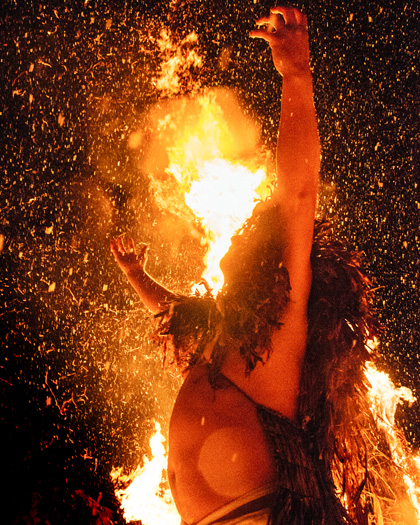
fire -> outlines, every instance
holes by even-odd
[[[164,478],[167,462],[165,444],[165,439],[162,434],[160,424],[155,422],[155,432],[150,440],[152,459],[143,458],[143,466],[140,466],[127,476],[122,474],[122,469],[113,468],[111,476],[116,488],[120,485],[128,485],[123,489],[116,489],[116,494],[121,503],[127,522],[141,520],[143,525],[179,525],[180,518],[172,499],[170,489],[165,487]]]
[[[200,222],[205,233],[202,243],[208,248],[205,260],[206,268],[203,275],[215,294],[224,282],[218,263],[229,248],[231,236],[251,214],[257,199],[268,197],[270,192],[266,169],[267,157],[261,158],[260,132],[254,120],[245,115],[235,94],[227,89],[213,89],[192,96],[172,98],[162,101],[149,111],[147,125],[132,132],[128,139],[128,148],[133,151],[146,151],[139,158],[139,168],[150,176],[156,202],[162,208],[187,220]],[[163,480],[166,467],[166,452],[160,426],[156,422],[156,431],[150,442],[152,459],[143,458],[143,465],[127,476],[122,476],[122,469],[113,469],[112,478],[116,486],[127,485],[124,489],[116,489],[116,495],[120,499],[126,521],[139,520],[145,525],[179,524],[180,520],[168,488],[163,490]],[[162,60],[160,71],[155,81],[157,90],[169,97],[183,91],[183,83],[188,83],[192,78],[190,71],[201,66],[201,60],[196,50],[197,36],[192,32],[176,47],[169,32],[162,31],[158,43]]]
[[[175,45],[171,32],[165,28],[160,32],[160,36],[157,40],[157,44],[159,48],[161,60],[159,75],[155,80],[156,88],[165,95],[170,95],[177,94],[182,88],[182,81],[190,85],[193,81],[191,73],[191,69],[202,67],[202,60],[196,49],[198,41],[198,35],[193,31]]]
[[[206,232],[205,241],[209,247],[204,261],[206,267],[202,277],[208,282],[214,293],[218,291],[223,284],[223,275],[219,266],[220,261],[229,248],[231,238],[233,234],[251,214],[256,201],[260,196],[257,192],[257,188],[266,178],[265,170],[259,169],[254,172],[240,163],[233,163],[225,159],[215,159],[197,164],[195,173],[200,176],[193,180],[185,195],[185,202],[200,220]],[[172,164],[169,168],[182,184],[187,173]]]
[[[373,412],[377,420],[378,425],[385,427],[383,428],[391,429],[395,427],[395,414],[397,406],[403,402],[407,402],[411,405],[416,399],[409,388],[405,387],[396,388],[387,373],[378,371],[371,361],[366,364],[366,376],[371,386],[369,394],[371,399]]]
[[[257,199],[268,197],[270,191],[267,175],[267,158],[262,158],[259,140],[259,130],[251,118],[245,115],[235,94],[227,89],[215,89],[189,98],[183,97],[159,106],[150,112],[151,140],[149,140],[149,152],[142,169],[150,174],[156,201],[163,209],[184,217],[200,222],[205,232],[202,242],[209,249],[205,258],[206,269],[203,276],[216,294],[224,282],[219,266],[219,262],[228,249],[232,235],[251,214]],[[166,165],[162,165],[162,158],[166,158]]]
[[[225,88],[198,92],[195,85],[195,96],[170,98],[151,108],[145,129],[133,131],[127,143],[131,150],[147,151],[141,158],[139,169],[149,174],[157,203],[164,209],[189,220],[193,218],[201,223],[205,233],[202,241],[208,248],[203,276],[216,294],[224,280],[218,264],[229,248],[231,236],[251,214],[257,199],[268,197],[270,191],[266,168],[267,158],[261,159],[262,151],[259,140],[259,131],[253,120],[245,115],[235,94]],[[140,519],[144,525],[179,524],[180,520],[168,489],[162,489],[162,481],[166,467],[166,453],[160,428],[156,422],[156,432],[150,441],[153,459],[144,458],[144,466],[138,468],[129,476],[122,476],[121,469],[113,469],[114,484],[129,483],[127,488],[115,491],[122,504],[127,521]],[[378,425],[385,430],[395,462],[404,469],[407,490],[420,518],[420,490],[410,476],[408,452],[403,447],[395,423],[395,412],[398,405],[404,401],[411,403],[415,400],[408,388],[396,388],[386,373],[379,372],[370,361],[366,366],[366,376],[370,386],[369,393],[372,404],[371,408]],[[156,89],[169,98],[183,91],[183,82],[194,91],[191,69],[202,67],[202,62],[196,50],[198,36],[193,32],[175,47],[170,33],[162,30],[158,43],[162,59],[159,75],[155,80]],[[416,467],[420,472],[420,457]]]
[[[405,472],[404,477],[407,493],[416,511],[420,523],[420,486],[417,485],[412,477],[420,475],[420,462],[419,458],[414,458],[404,445],[400,437],[400,432],[395,423],[395,413],[399,404],[407,402],[411,405],[416,399],[409,388],[403,387],[397,388],[387,374],[378,370],[372,362],[367,362],[365,374],[370,385],[369,394],[371,402],[371,409],[376,421],[378,427],[383,429],[387,438],[394,461]]]
[[[176,187],[171,186],[171,193],[167,190],[169,182],[161,177],[161,173],[157,169],[152,180],[156,199],[160,206],[177,214],[183,214],[182,206],[187,206],[201,223],[205,233],[203,241],[208,247],[204,277],[215,292],[223,285],[223,278],[219,266],[220,260],[228,249],[232,235],[251,214],[256,200],[269,194],[266,169],[263,164],[249,159],[249,151],[258,149],[258,134],[254,124],[241,114],[237,98],[230,92],[220,90],[202,94],[192,99],[182,98],[162,110],[158,107],[150,116],[154,124],[155,142],[152,146],[147,170],[153,174],[154,158],[161,158],[163,148],[169,161],[164,171],[169,179],[176,181]],[[160,428],[156,422],[156,432],[150,441],[153,459],[143,458],[144,465],[127,476],[122,475],[121,469],[113,469],[114,484],[129,484],[125,489],[117,489],[116,493],[121,502],[126,520],[141,520],[144,525],[178,524],[180,520],[168,489],[162,491],[162,479],[166,466],[166,453]],[[129,140],[129,147],[138,147],[142,144],[140,134],[134,134]],[[237,127],[239,120],[242,131],[230,123],[227,107]]]
[[[198,221],[206,231],[201,243],[209,248],[205,261],[207,267],[203,275],[215,294],[223,284],[223,277],[219,268],[219,262],[228,249],[231,236],[251,214],[256,200],[269,196],[266,168],[268,159],[264,157],[260,141],[260,131],[255,119],[245,114],[234,91],[224,88],[202,89],[197,73],[203,64],[199,51],[199,37],[194,31],[181,39],[166,28],[161,30],[156,41],[160,58],[160,65],[154,80],[155,87],[162,97],[154,107],[149,108],[145,122],[128,136],[128,148],[134,152],[139,152],[139,170],[149,175],[156,203],[164,210],[174,214],[190,223]],[[190,96],[179,96],[187,91]]]

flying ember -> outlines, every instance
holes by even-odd
[[[199,85],[189,87],[193,95],[172,97],[183,92],[182,81],[192,81],[189,69],[202,67],[201,60],[194,47],[198,38],[193,32],[181,42],[179,48],[173,47],[170,33],[162,32],[158,43],[162,58],[160,76],[155,79],[156,89],[168,98],[161,100],[149,111],[145,128],[132,132],[128,139],[128,148],[140,152],[139,169],[149,176],[155,200],[160,208],[191,223],[200,223],[201,242],[208,248],[204,258],[205,268],[202,275],[215,295],[223,285],[223,275],[219,267],[220,261],[229,248],[231,237],[251,214],[257,200],[266,198],[270,193],[270,179],[267,172],[268,160],[260,143],[260,132],[254,121],[245,114],[236,95],[228,89],[202,90]],[[139,520],[146,525],[179,524],[180,520],[165,479],[166,471],[166,451],[158,423],[150,443],[152,459],[144,458],[142,467],[138,467],[130,476],[123,477],[120,470],[113,469],[114,484],[127,486],[116,491],[124,510],[126,521]],[[420,517],[420,491],[418,483],[419,469],[414,459],[400,438],[395,422],[395,412],[398,405],[404,401],[410,403],[416,401],[408,388],[396,388],[386,373],[379,372],[370,361],[366,366],[366,376],[372,411],[378,428],[384,431],[394,461],[404,472],[405,489]]]
[[[231,236],[251,214],[256,200],[267,197],[270,191],[265,164],[255,153],[259,148],[259,133],[254,123],[243,114],[236,96],[225,89],[205,93],[190,99],[184,97],[162,107],[156,107],[151,113],[152,141],[145,161],[146,169],[150,173],[156,200],[161,208],[200,222],[206,235],[202,241],[208,248],[205,258],[206,268],[203,275],[215,294],[223,284],[223,277],[218,264],[229,247]],[[144,465],[138,468],[128,476],[123,476],[120,469],[113,469],[114,484],[128,483],[128,487],[115,491],[122,504],[126,520],[141,520],[146,525],[151,525],[179,523],[179,516],[171,499],[169,489],[162,490],[162,479],[166,466],[166,453],[160,428],[157,423],[155,434],[151,437],[152,460],[144,459]],[[134,149],[141,145],[141,135],[134,133],[129,140],[129,146]],[[163,153],[167,160],[167,166],[163,167],[160,161]]]

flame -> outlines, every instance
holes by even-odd
[[[407,493],[416,511],[418,520],[420,524],[420,486],[417,485],[413,478],[420,474],[420,458],[415,458],[406,447],[400,437],[400,432],[395,423],[395,413],[398,405],[407,402],[411,405],[416,399],[409,388],[405,387],[396,387],[387,373],[379,371],[372,362],[367,362],[366,367],[365,374],[370,386],[369,391],[369,395],[371,402],[371,409],[378,427],[384,430],[391,452],[394,462],[403,469],[404,474],[403,478],[406,486]],[[376,346],[377,342],[372,343]]]
[[[224,281],[218,264],[228,249],[232,235],[251,214],[256,200],[267,197],[270,193],[266,170],[267,158],[261,159],[261,147],[259,143],[259,130],[253,119],[245,115],[235,94],[227,89],[214,89],[191,97],[179,97],[160,102],[150,110],[147,126],[132,132],[128,138],[128,148],[133,151],[146,151],[146,155],[140,155],[139,168],[150,175],[156,201],[160,207],[189,221],[198,220],[206,233],[202,241],[208,248],[203,276],[217,293]],[[156,431],[150,442],[152,459],[143,458],[143,464],[126,477],[122,473],[122,469],[114,468],[111,475],[127,521],[140,520],[144,525],[179,524],[180,520],[168,488],[163,490],[166,467],[166,452],[160,426],[156,422]],[[193,32],[175,47],[170,31],[161,31],[158,43],[162,60],[159,74],[155,81],[157,89],[168,98],[183,91],[184,85],[192,82],[192,69],[201,67],[201,60],[196,50],[198,36]],[[123,484],[126,488],[117,488]]]
[[[162,434],[160,424],[155,422],[155,431],[149,442],[152,456],[151,461],[144,455],[143,466],[139,466],[129,475],[122,475],[122,468],[113,468],[111,477],[116,487],[122,484],[127,485],[124,489],[116,488],[115,493],[121,503],[127,522],[141,520],[142,525],[179,525],[180,517],[173,502],[169,487],[165,488],[164,474],[167,466],[167,456],[164,443],[165,439]]]
[[[196,48],[198,43],[198,35],[193,31],[179,42],[175,42],[174,38],[171,32],[166,28],[161,30],[160,36],[157,40],[161,60],[159,76],[155,79],[155,83],[157,90],[161,91],[163,95],[170,96],[178,93],[183,89],[183,84],[190,85],[194,82],[191,70],[202,67],[202,60]]]
[[[185,192],[185,202],[199,219],[205,231],[205,241],[208,247],[207,253],[204,259],[205,267],[202,277],[208,282],[215,294],[223,284],[223,275],[219,266],[220,261],[227,251],[230,245],[230,240],[233,234],[251,214],[255,204],[255,200],[261,196],[256,192],[258,187],[266,178],[266,173],[264,169],[258,169],[254,172],[244,165],[223,159],[216,159],[196,165],[196,172],[199,177],[191,182],[190,188]],[[171,165],[169,169],[183,184],[186,171],[179,170],[177,166]]]
[[[148,153],[141,168],[150,174],[156,202],[162,208],[188,220],[200,222],[205,233],[201,243],[209,249],[204,261],[206,267],[203,276],[216,294],[224,282],[219,266],[219,262],[228,249],[232,235],[252,213],[256,200],[267,197],[270,193],[267,175],[267,158],[261,155],[262,149],[259,143],[259,129],[251,118],[245,115],[235,94],[227,89],[215,89],[190,97],[184,97],[159,105],[151,111],[149,124],[152,131],[148,137]],[[134,132],[130,144],[140,145],[139,135]]]
[[[192,215],[184,210],[185,204],[204,228],[205,235],[202,241],[208,248],[203,276],[216,294],[224,280],[218,264],[229,248],[231,236],[252,213],[256,200],[267,197],[270,191],[266,168],[267,159],[259,163],[259,133],[253,121],[245,116],[235,95],[230,90],[208,90],[192,97],[179,97],[157,104],[150,112],[147,133],[135,130],[129,138],[129,149],[148,149],[140,169],[150,174],[156,201],[162,208],[190,220]],[[175,509],[169,491],[162,491],[162,475],[165,470],[166,458],[160,427],[156,423],[156,433],[151,440],[153,460],[144,459],[144,465],[129,476],[130,485],[125,489],[116,492],[123,506],[125,518],[129,520],[140,519],[147,525],[179,523],[180,519]],[[396,388],[386,373],[378,371],[372,362],[367,362],[365,374],[370,386],[369,391],[372,412],[379,427],[385,431],[395,463],[403,469],[407,491],[420,519],[420,489],[410,475],[413,463],[420,473],[420,458],[413,458],[404,446],[395,423],[395,410],[402,401],[413,403],[415,399],[407,387]],[[196,50],[198,39],[195,33],[190,34],[175,47],[170,32],[162,31],[158,40],[162,61],[159,77],[155,79],[156,88],[169,98],[183,91],[183,82],[193,89],[191,69],[201,67],[202,61]],[[114,480],[123,480],[120,470],[114,470]]]
[[[150,176],[156,203],[164,210],[172,213],[189,223],[200,222],[206,233],[201,243],[209,248],[205,259],[206,269],[203,276],[216,294],[224,280],[218,264],[229,247],[231,236],[251,214],[256,199],[264,198],[269,195],[266,170],[267,158],[261,159],[260,131],[253,118],[245,115],[235,94],[230,90],[221,88],[197,92],[201,85],[195,73],[204,65],[199,52],[198,35],[193,31],[182,39],[167,28],[161,30],[156,41],[159,50],[160,66],[154,81],[157,90],[165,97],[149,110],[145,125],[131,133],[128,139],[128,149],[140,152],[139,169]],[[188,96],[178,96],[187,91],[194,94]]]

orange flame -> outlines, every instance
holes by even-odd
[[[173,175],[185,190],[185,201],[205,229],[205,241],[209,249],[204,260],[206,268],[203,275],[215,294],[223,284],[223,275],[219,266],[220,261],[227,251],[233,234],[251,214],[256,200],[267,195],[268,191],[263,184],[267,179],[266,166],[254,166],[244,160],[234,160],[230,155],[235,139],[226,122],[226,118],[214,95],[208,94],[199,96],[200,117],[193,128],[188,130],[168,152],[170,162],[167,172]]]
[[[125,489],[116,489],[116,494],[121,503],[124,513],[124,517],[128,522],[139,520],[145,525],[179,525],[180,520],[169,489],[164,487],[164,474],[167,464],[166,451],[160,425],[156,421],[155,426],[155,432],[149,441],[153,459],[149,460],[145,455],[143,459],[143,466],[139,466],[128,476],[122,474],[122,468],[113,468],[111,477],[116,487],[121,484],[128,485]]]
[[[269,193],[266,169],[267,159],[260,162],[255,161],[260,151],[259,132],[253,120],[245,116],[235,95],[227,90],[207,91],[192,98],[175,98],[161,103],[151,110],[146,134],[143,130],[134,131],[129,138],[128,145],[131,150],[148,149],[142,160],[141,170],[150,174],[156,200],[162,208],[191,219],[191,213],[185,212],[185,203],[202,225],[206,233],[202,243],[207,244],[206,269],[203,275],[216,293],[224,282],[218,265],[229,246],[231,236],[251,214],[256,199],[266,197]],[[116,490],[127,520],[140,520],[146,525],[179,524],[180,518],[175,508],[168,489],[162,490],[162,479],[166,466],[166,453],[160,428],[156,422],[156,432],[150,442],[153,459],[144,458],[144,466],[138,468],[129,476],[123,476],[120,469],[113,469],[113,483],[129,483],[128,488]],[[156,87],[163,95],[171,96],[182,92],[183,84],[193,85],[192,69],[201,67],[201,59],[196,50],[198,36],[193,32],[175,46],[169,31],[161,31],[158,43],[162,59],[159,75],[155,80]],[[396,388],[387,374],[378,371],[372,363],[367,363],[366,376],[370,384],[371,408],[378,424],[386,430],[395,462],[405,469],[408,459],[399,439],[395,424],[395,410],[402,401],[414,402],[414,398],[408,388]],[[407,473],[405,479],[407,490],[420,517],[420,490]]]
[[[261,196],[257,193],[257,188],[266,178],[265,170],[260,168],[254,172],[240,163],[233,163],[225,159],[214,159],[197,166],[197,171],[200,175],[198,179],[193,181],[185,195],[185,201],[199,219],[205,230],[206,234],[205,241],[209,248],[204,260],[206,268],[202,276],[208,283],[215,294],[223,284],[223,275],[219,266],[220,261],[229,248],[231,238],[233,234],[251,214],[255,204],[255,200]],[[185,172],[179,171],[176,166],[172,165],[169,169],[182,183]]]
[[[404,474],[403,478],[406,486],[407,493],[416,511],[419,522],[420,524],[420,487],[418,487],[410,474],[413,464],[417,467],[415,475],[420,474],[420,458],[413,458],[410,452],[406,450],[399,436],[400,433],[395,423],[395,413],[398,405],[407,402],[411,405],[416,399],[409,388],[403,387],[397,388],[387,374],[378,370],[372,362],[367,362],[365,374],[370,385],[369,394],[371,402],[371,409],[378,426],[384,430],[392,455],[394,462],[403,469]],[[378,343],[374,341],[374,346]]]
[[[193,80],[191,70],[202,66],[202,60],[196,49],[198,38],[197,34],[193,31],[178,43],[175,43],[170,32],[164,28],[160,33],[160,37],[157,41],[162,61],[160,67],[160,74],[155,80],[156,87],[164,95],[169,96],[179,93],[182,89],[182,81],[190,86]]]
[[[150,175],[156,202],[164,209],[190,221],[199,220],[205,231],[205,238],[201,241],[209,247],[206,259],[207,268],[203,275],[215,292],[222,286],[222,277],[218,264],[229,247],[231,236],[251,214],[256,199],[266,197],[269,193],[266,170],[267,158],[256,160],[261,154],[258,128],[253,119],[245,115],[236,96],[228,89],[216,89],[190,98],[180,97],[160,102],[149,113],[148,124],[141,129],[132,132],[128,139],[129,150],[143,152],[139,157],[140,169]],[[141,519],[145,525],[178,524],[180,520],[168,489],[162,490],[162,481],[166,467],[166,453],[159,425],[156,423],[156,432],[150,442],[153,459],[144,458],[143,465],[127,476],[123,476],[122,469],[113,469],[112,476],[115,485],[128,484],[124,489],[116,488],[116,494],[121,501],[126,521]],[[163,95],[172,96],[182,91],[184,84],[192,83],[191,69],[201,67],[201,60],[196,50],[198,36],[192,32],[176,47],[169,31],[161,31],[158,43],[162,60],[160,71],[155,80],[156,87]]]
[[[205,263],[207,267],[203,275],[216,294],[224,282],[219,266],[219,262],[228,249],[232,235],[251,214],[257,199],[268,197],[270,191],[266,168],[267,158],[262,159],[258,128],[253,120],[244,114],[236,96],[226,88],[204,92],[192,98],[181,98],[157,107],[150,112],[150,125],[152,132],[148,138],[148,151],[142,169],[150,174],[156,201],[162,208],[190,221],[195,219],[200,222],[205,232],[202,244],[208,247]],[[137,135],[133,133],[131,143],[138,146]]]

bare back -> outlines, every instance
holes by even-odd
[[[169,448],[168,473],[174,500],[185,523],[195,523],[223,505],[252,490],[275,481],[277,476],[274,460],[258,419],[255,403],[229,382],[221,388],[213,389],[209,382],[209,369],[207,365],[198,365],[190,371],[179,393],[172,415],[169,432]]]

